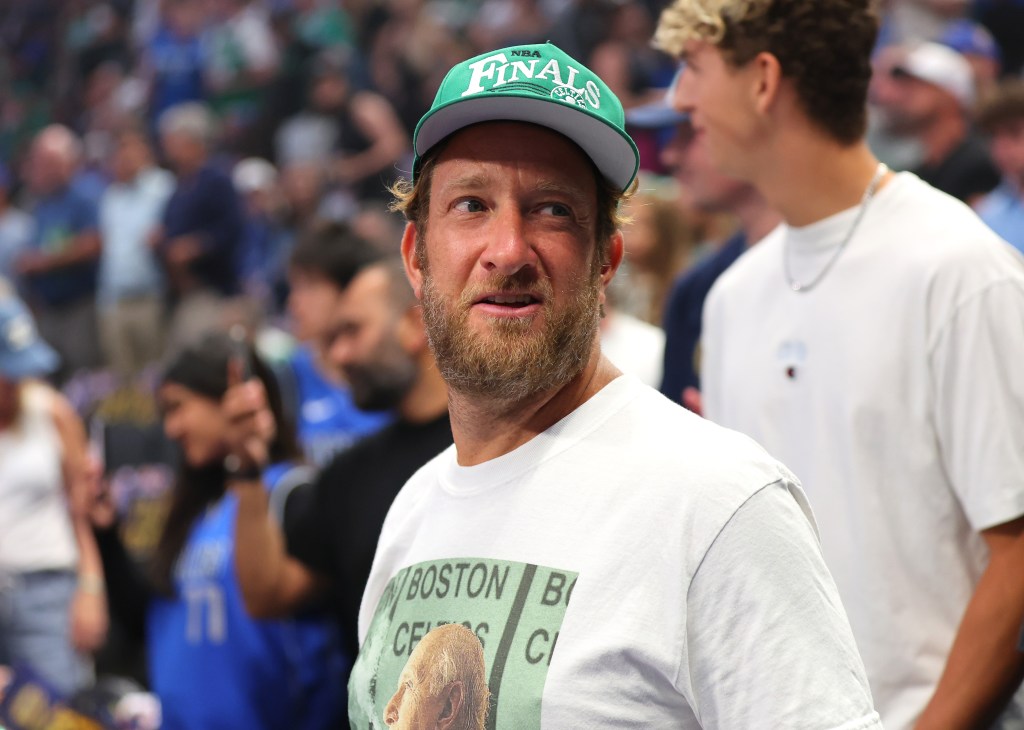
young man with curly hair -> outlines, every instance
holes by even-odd
[[[866,94],[878,22],[867,0],[676,0],[663,12],[656,43],[686,62],[673,102],[688,114],[718,168],[753,183],[782,215],[785,223],[718,280],[705,307],[703,376],[705,415],[749,435],[792,468],[805,486],[820,527],[824,556],[835,576],[868,671],[875,700],[887,728],[1022,726],[1022,705],[1012,698],[1024,672],[1024,657],[1016,648],[1024,604],[1024,371],[1014,365],[1024,360],[1024,268],[1019,257],[964,205],[907,173],[893,174],[878,162],[864,142]]]

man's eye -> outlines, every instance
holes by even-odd
[[[481,212],[484,210],[484,206],[479,200],[473,199],[466,199],[461,201],[460,201],[455,205],[455,209],[462,212],[472,213]]]
[[[571,209],[568,206],[561,203],[550,203],[541,207],[540,211],[557,217],[571,217],[572,213]]]

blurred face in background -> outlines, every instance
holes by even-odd
[[[180,384],[168,382],[161,386],[158,396],[163,414],[163,426],[167,437],[180,445],[186,462],[190,467],[199,468],[211,465],[224,458],[229,451],[224,438],[227,426],[219,401],[196,392]]]
[[[334,325],[336,313],[342,292],[330,279],[318,272],[292,267],[287,275],[290,289],[287,305],[292,321],[293,333],[300,341],[313,343],[320,346],[327,346],[329,336]]]
[[[990,149],[993,160],[1002,173],[1015,182],[1019,186],[1024,187],[1024,116],[1000,125],[993,132],[990,143]]]
[[[178,36],[189,37],[196,35],[202,28],[205,20],[205,12],[201,4],[196,0],[172,0],[166,4],[166,18],[169,25]]]
[[[62,188],[69,183],[73,172],[73,165],[67,154],[56,145],[46,140],[39,139],[33,145],[27,160],[26,181],[32,192],[38,195],[49,195]]]
[[[310,217],[316,214],[323,193],[324,179],[323,172],[317,164],[305,162],[288,164],[283,170],[281,180],[282,191],[286,204],[296,215],[302,224],[304,217]]]
[[[662,162],[671,171],[690,199],[694,207],[705,212],[720,212],[729,211],[735,203],[749,188],[748,184],[718,171],[713,163],[708,147],[698,140],[690,123],[686,121],[678,124],[674,134],[662,153]]]
[[[143,138],[136,134],[126,133],[118,140],[111,163],[114,179],[120,182],[127,182],[133,180],[140,172],[151,164],[151,154],[149,146]]]
[[[205,163],[207,151],[204,144],[191,135],[178,132],[167,132],[161,135],[160,141],[165,156],[170,167],[180,174],[187,174],[198,170]]]
[[[888,79],[876,83],[871,97],[883,115],[887,129],[897,134],[914,134],[928,128],[947,113],[958,110],[958,103],[948,92],[928,82],[918,79],[895,66],[888,71]]]
[[[358,408],[365,410],[386,410],[397,407],[416,380],[418,369],[416,361],[403,347],[400,341],[401,327],[410,325],[402,321],[402,313],[397,311],[390,297],[391,283],[388,272],[381,267],[370,267],[356,276],[341,297],[334,324],[332,340],[328,355],[331,364],[342,372],[351,389],[353,399]]]

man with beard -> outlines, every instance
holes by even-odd
[[[267,514],[278,506],[269,504],[266,492],[240,472],[235,481],[240,500],[237,521],[235,564],[247,610],[258,618],[289,616],[321,595],[330,597],[350,657],[356,655],[356,623],[360,599],[368,576],[381,526],[394,496],[415,470],[452,443],[444,383],[437,372],[425,335],[419,307],[405,278],[401,260],[396,257],[370,264],[357,273],[343,293],[335,311],[335,331],[327,357],[347,378],[355,405],[364,410],[396,409],[398,420],[334,457],[314,482],[287,495],[284,536]],[[245,414],[266,411],[265,395],[255,380],[236,385],[226,396],[224,406],[231,418],[246,423]],[[249,440],[241,452],[261,452],[270,432],[260,429],[257,416],[253,429],[240,436]]]
[[[431,346],[448,387],[454,445],[417,472],[397,497],[385,523],[360,613],[361,650],[348,687],[351,727],[377,727],[394,719],[388,702],[419,642],[440,624],[459,623],[471,629],[483,646],[491,696],[487,727],[679,727],[878,727],[866,678],[800,488],[790,473],[750,440],[696,417],[617,369],[601,355],[597,325],[607,286],[623,257],[618,203],[632,191],[639,155],[625,131],[622,106],[601,79],[550,43],[502,49],[461,62],[450,71],[416,133],[413,181],[395,189],[408,222],[401,246],[406,269],[422,307]]]

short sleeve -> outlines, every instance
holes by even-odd
[[[327,491],[332,487],[331,480],[332,469],[328,468],[321,472],[317,479],[312,483],[295,490],[290,496],[287,502],[283,524],[288,553],[307,566],[318,572],[325,573],[331,572],[332,562],[332,554],[330,542],[331,526],[327,518],[331,512],[327,503]]]
[[[992,284],[962,303],[937,335],[930,350],[930,366],[933,378],[936,429],[946,470],[973,529],[981,530],[1010,521],[1024,514],[1024,282],[1018,279],[1007,279]]]
[[[824,564],[813,525],[796,497],[803,497],[798,487],[778,481],[757,492],[733,515],[707,552],[691,584],[687,600],[687,642],[679,685],[691,693],[692,706],[704,728],[845,728],[880,728],[862,662],[832,578]]]

